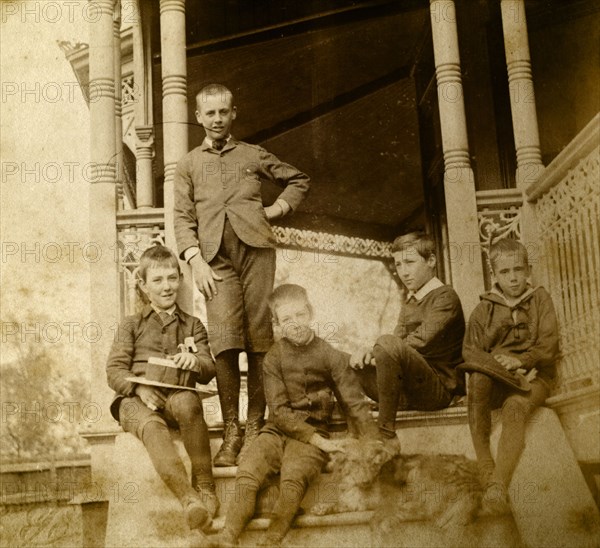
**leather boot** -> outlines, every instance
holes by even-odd
[[[226,424],[223,442],[218,452],[214,458],[213,463],[215,467],[221,467],[236,466],[236,458],[242,446],[243,440],[239,423],[236,419]]]
[[[251,443],[255,440],[264,424],[264,418],[260,418],[258,419],[253,419],[249,420],[246,424],[243,445],[237,457],[236,463],[239,465],[242,461],[247,453]]]

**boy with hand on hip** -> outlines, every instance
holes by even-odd
[[[373,438],[377,437],[377,428],[372,418],[358,381],[349,366],[349,355],[337,350],[315,335],[310,326],[312,319],[312,309],[304,288],[294,284],[285,284],[276,288],[269,301],[276,327],[281,331],[282,338],[269,350],[264,361],[264,381],[269,414],[267,423],[248,450],[247,458],[239,465],[236,480],[236,495],[228,506],[224,530],[213,541],[212,546],[228,547],[236,545],[238,537],[254,514],[257,494],[268,478],[280,473],[279,496],[274,505],[270,524],[261,543],[262,546],[279,546],[290,527],[311,481],[318,476],[326,459],[326,453],[343,451],[343,442],[329,439],[327,429],[334,405],[334,395],[360,434]]]
[[[551,298],[544,288],[530,286],[528,282],[529,270],[527,249],[517,240],[502,239],[489,248],[489,258],[495,283],[491,291],[483,294],[480,302],[471,315],[463,347],[464,369],[470,372],[468,387],[468,412],[471,434],[479,465],[482,484],[486,489],[484,501],[493,511],[504,512],[508,509],[507,490],[525,444],[525,430],[527,419],[547,398],[555,380],[555,363],[558,358],[558,332],[557,321]],[[490,449],[491,410],[501,407],[502,429],[495,464]]]
[[[172,355],[176,365],[183,369],[195,371],[204,384],[214,377],[214,364],[208,348],[207,334],[200,320],[185,313],[177,306],[176,301],[181,275],[177,258],[170,250],[160,244],[147,249],[141,256],[138,272],[139,286],[150,302],[140,313],[127,317],[120,325],[107,362],[108,385],[117,393],[111,405],[111,413],[126,432],[130,432],[142,441],[159,476],[181,503],[190,529],[207,529],[219,507],[212,472],[208,429],[204,420],[201,400],[196,391],[147,385],[136,382],[136,377],[143,379],[150,357],[164,358]],[[169,426],[178,427],[192,466],[192,480],[190,485],[185,467],[172,441]],[[180,351],[180,344],[192,340],[197,351]]]
[[[350,364],[355,370],[367,395],[379,403],[378,424],[381,438],[393,440],[396,444],[395,420],[397,411],[410,409],[425,410],[438,410],[448,406],[456,393],[462,390],[462,382],[455,369],[462,361],[461,352],[465,326],[462,308],[457,294],[450,286],[443,284],[435,275],[436,261],[434,241],[428,236],[420,233],[412,233],[396,238],[392,245],[392,252],[399,277],[408,291],[394,333],[379,337],[372,349],[363,350],[353,354]]]
[[[308,192],[310,183],[308,176],[278,159],[260,147],[239,141],[231,136],[230,130],[237,113],[231,92],[220,84],[205,86],[198,94],[196,117],[207,133],[203,143],[185,156],[178,164],[175,175],[174,229],[180,254],[191,266],[196,284],[206,299],[209,341],[216,363],[218,389],[225,427],[223,444],[214,459],[214,466],[234,466],[243,441],[239,423],[240,372],[238,362],[240,352],[246,350],[248,357],[248,395],[249,403],[243,454],[264,423],[265,404],[262,377],[262,360],[273,342],[271,320],[267,300],[273,288],[275,269],[274,239],[269,221],[279,218],[297,208]],[[264,209],[261,198],[261,182],[267,180],[285,188],[274,204]]]

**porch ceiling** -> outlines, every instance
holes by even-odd
[[[194,120],[194,95],[204,84],[220,81],[234,91],[239,114],[234,129],[235,137],[264,145],[270,151],[307,172],[313,178],[313,189],[294,224],[310,225],[323,216],[338,219],[341,226],[363,225],[364,229],[352,233],[390,238],[399,226],[423,207],[423,197],[418,125],[414,83],[409,73],[429,22],[427,2],[256,2],[263,7],[251,13],[247,2],[212,2],[193,0],[187,2],[188,46],[188,94],[189,120]],[[160,59],[157,55],[154,68],[155,118],[157,128],[161,128]],[[193,123],[190,127],[190,148],[200,144],[205,132]],[[157,161],[162,165],[162,145],[160,131],[157,137]],[[277,193],[267,187],[264,201],[271,201]],[[307,21],[287,24],[285,17]],[[331,14],[328,10],[347,8],[353,9]],[[206,31],[204,42],[197,40]]]

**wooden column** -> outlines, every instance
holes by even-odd
[[[143,13],[140,1],[135,1],[137,16],[133,26],[133,48],[134,82],[137,89],[137,99],[134,110],[136,138],[136,198],[137,208],[154,207],[154,200],[153,162],[154,154],[154,129],[152,123],[152,101],[151,58],[149,28],[151,21],[148,13]]]
[[[542,163],[533,83],[528,38],[524,0],[501,0],[502,19],[508,75],[513,127],[517,161],[517,168],[516,179],[518,187],[522,187],[536,181],[544,170]]]
[[[454,2],[450,0],[430,0],[430,9],[434,55],[436,71],[444,163],[444,185],[449,251],[449,260],[451,268],[451,283],[459,295],[466,315],[470,313],[479,301],[479,294],[484,288],[484,282],[478,231],[477,212],[474,178],[470,163],[457,31],[455,8]]]
[[[89,242],[86,253],[90,271],[90,323],[98,329],[88,331],[91,353],[91,385],[92,402],[101,412],[101,419],[93,422],[88,421],[83,425],[93,431],[114,428],[114,422],[108,412],[112,394],[106,383],[105,364],[114,336],[119,314],[119,302],[118,266],[115,257],[117,240],[116,225],[117,200],[116,195],[116,166],[115,157],[116,143],[114,37],[113,17],[115,0],[92,0],[90,4],[92,13],[89,26],[90,42],[89,52],[91,149],[90,155],[93,168],[89,197]]]
[[[186,41],[185,14],[185,0],[160,0],[161,52],[163,109],[164,179],[165,235],[167,244],[175,249],[173,222],[173,211],[174,203],[173,180],[176,165],[179,159],[188,152],[188,135]]]

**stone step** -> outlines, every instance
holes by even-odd
[[[474,525],[461,532],[461,538],[448,544],[447,535],[422,522],[408,522],[402,525],[402,534],[407,546],[515,546],[520,536],[528,547],[549,546],[565,547],[596,546],[600,531],[598,511],[554,412],[541,408],[533,415],[527,430],[527,446],[516,471],[509,492],[514,517],[482,518]],[[116,436],[111,453],[105,453],[104,477],[94,479],[106,483],[105,493],[109,493],[109,515],[106,539],[106,546],[187,546],[192,542],[179,504],[157,476],[141,442],[130,435],[121,433]],[[403,453],[460,454],[474,459],[474,454],[464,408],[445,410],[439,413],[407,413],[399,417],[399,434]],[[309,546],[370,546],[369,513],[314,516],[307,513],[298,518],[286,544]],[[306,494],[302,506],[307,512],[316,502],[334,502],[337,496],[337,486],[331,474],[323,473]],[[234,485],[236,468],[214,468],[218,495],[223,504],[214,525],[216,531],[222,526],[225,507],[235,494]],[[241,541],[250,546],[267,523],[266,519],[255,519]],[[270,486],[261,499],[260,511],[267,514],[277,495],[277,486]],[[212,450],[216,451],[220,443],[220,429],[213,425]],[[181,442],[176,438],[176,444],[189,471],[189,463]],[[497,444],[499,430],[496,420],[492,441],[493,452]]]
[[[328,547],[353,548],[361,547],[386,548],[444,547],[457,546],[468,548],[478,548],[483,546],[491,548],[517,548],[522,546],[517,529],[511,516],[481,517],[470,525],[450,530],[443,530],[423,521],[407,521],[395,524],[394,529],[387,532],[373,532],[369,524],[373,516],[373,512],[350,512],[326,516],[301,516],[296,519],[284,542],[286,548]],[[241,546],[256,546],[269,523],[269,519],[254,519],[249,524],[246,530],[239,540]],[[216,530],[222,527],[223,517],[213,523]]]

